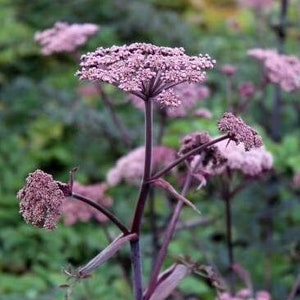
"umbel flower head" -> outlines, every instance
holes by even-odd
[[[56,223],[60,216],[62,204],[65,198],[71,194],[70,187],[66,184],[53,180],[52,175],[46,173],[39,169],[31,173],[30,173],[26,179],[26,185],[17,193],[17,197],[20,201],[20,212],[26,222],[38,227],[47,229],[48,230],[52,230],[56,228]]]
[[[65,22],[56,22],[53,27],[45,30],[36,32],[34,38],[42,47],[41,54],[48,55],[60,52],[72,52],[85,43],[88,37],[94,34],[98,31],[99,27],[98,25],[88,23],[82,24],[69,24]]]
[[[249,126],[240,118],[235,116],[229,112],[225,112],[222,117],[218,122],[218,129],[223,133],[228,133],[230,139],[236,142],[236,144],[243,143],[246,151],[247,151],[253,148],[257,148],[262,146],[262,139],[254,129]]]
[[[206,75],[205,70],[213,68],[215,62],[207,55],[190,56],[186,55],[183,48],[179,48],[161,47],[145,43],[132,43],[134,44],[119,46],[113,46],[109,48],[99,48],[94,51],[81,56],[80,70],[76,74],[82,80],[100,81],[112,84],[125,91],[133,94],[144,100],[154,97],[162,106],[172,106],[176,107],[181,103],[173,87],[184,82],[190,82],[200,83],[204,81]]]
[[[290,92],[295,90],[300,89],[300,60],[295,56],[291,55],[279,54],[276,50],[268,49],[263,49],[258,48],[254,49],[247,50],[247,54],[253,57],[258,60],[263,62],[264,67],[267,79],[271,82],[279,84],[284,91]]]

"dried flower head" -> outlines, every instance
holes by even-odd
[[[53,27],[45,30],[36,32],[34,37],[35,41],[39,43],[42,47],[41,54],[48,55],[60,52],[72,52],[76,50],[79,46],[84,44],[89,36],[93,35],[99,30],[99,26],[92,24],[87,23],[85,24],[69,24],[65,22],[56,22]]]
[[[247,125],[245,123],[241,118],[234,116],[231,112],[226,112],[218,122],[218,129],[223,133],[228,133],[230,139],[234,141],[238,144],[243,142],[245,149],[247,151],[253,148],[257,148],[262,146],[262,139],[254,129]]]
[[[279,54],[277,51],[269,49],[262,49],[259,48],[255,49],[247,50],[247,54],[263,62],[266,75],[267,79],[271,82],[279,84],[281,88],[288,92],[295,90],[300,88],[300,60],[296,56],[290,55]]]
[[[145,147],[141,146],[133,150],[124,156],[119,159],[114,167],[110,169],[108,173],[106,178],[107,182],[110,186],[114,186],[123,180],[127,182],[135,185],[139,184],[142,178],[144,169],[143,170],[144,165]],[[154,146],[153,149],[152,166],[153,172],[157,171],[158,169],[163,167],[172,162],[175,157],[175,151],[169,147],[163,146]]]
[[[211,141],[211,138],[207,132],[199,131],[200,132],[195,132],[185,135],[180,141],[180,148],[178,154],[181,156],[194,149],[202,145]]]
[[[106,221],[107,217],[90,206],[82,202],[77,200],[70,197],[70,198],[63,202],[62,206],[63,220],[66,225],[71,225],[79,221],[85,222],[93,218],[101,223]],[[107,186],[105,183],[100,183],[88,185],[82,185],[75,181],[73,184],[73,192],[89,198],[102,205],[103,206],[109,206],[112,204],[112,200],[109,196],[105,195],[105,193]]]
[[[159,47],[151,44],[143,43],[132,43],[134,44],[119,46],[113,46],[109,48],[100,48],[81,57],[81,68],[76,74],[81,80],[102,81],[112,84],[127,92],[134,94],[142,99],[155,98],[162,106],[179,106],[180,100],[174,90],[173,87],[184,82],[190,82],[200,83],[204,81],[206,75],[205,70],[213,67],[215,62],[207,55],[190,56],[186,55],[183,48],[179,48]]]
[[[27,176],[25,186],[17,193],[17,197],[20,201],[20,212],[27,223],[30,223],[35,226],[49,230],[52,230],[56,228],[56,223],[61,214],[61,208],[65,197],[69,196],[71,192],[68,185],[57,181],[53,180],[52,176],[40,170],[37,170]]]

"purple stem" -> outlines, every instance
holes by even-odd
[[[230,135],[226,134],[202,145],[188,152],[174,161],[164,168],[152,176],[149,180],[152,181],[161,177],[171,170],[173,168],[186,159],[190,156],[199,152],[206,149],[206,148],[215,144],[223,140],[225,140],[229,138],[229,136]]]
[[[124,235],[128,235],[129,233],[129,231],[122,223],[117,217],[104,207],[98,203],[97,203],[91,199],[88,198],[82,195],[72,192],[71,197],[72,197],[85,203],[93,207],[102,213],[118,227],[124,234]]]
[[[178,201],[168,225],[163,239],[163,243],[158,255],[155,265],[152,272],[150,282],[146,293],[143,299],[147,300],[150,298],[156,287],[157,281],[162,264],[167,252],[168,247],[173,234],[174,233],[179,216],[184,203],[182,201]],[[228,138],[227,134],[208,143],[204,144],[193,150],[184,155],[184,159],[196,152],[199,152],[216,143],[220,141]],[[190,186],[193,177],[193,173],[196,172],[200,164],[201,160],[200,158],[198,162],[192,172],[188,173],[187,177],[184,184],[181,194],[183,196],[185,196]],[[161,174],[163,170],[162,171],[153,176],[152,179],[162,176],[157,174]],[[181,159],[178,163],[182,161]]]
[[[153,121],[152,102],[149,98],[145,100],[145,156],[144,171],[143,178],[137,202],[131,228],[131,233],[136,233],[138,238],[131,242],[131,254],[133,274],[133,278],[134,300],[141,300],[143,296],[142,295],[142,279],[141,260],[139,243],[139,239],[141,223],[145,205],[150,189],[150,184],[149,180],[151,176],[152,152],[152,129]]]

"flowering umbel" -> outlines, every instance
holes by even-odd
[[[42,47],[41,54],[48,55],[60,52],[72,52],[85,43],[88,37],[94,34],[98,31],[99,27],[98,25],[86,23],[84,24],[69,24],[65,22],[56,22],[53,27],[45,30],[36,32],[34,38]]]
[[[66,184],[53,180],[52,176],[38,169],[32,173],[30,173],[26,179],[26,185],[17,193],[17,197],[20,201],[20,212],[27,223],[30,223],[35,226],[49,230],[52,230],[56,228],[56,223],[60,216],[62,204],[64,199],[71,194],[70,187]]]
[[[172,106],[176,107],[181,103],[173,87],[184,82],[192,83],[190,82],[200,83],[204,81],[206,75],[205,70],[213,67],[215,62],[207,55],[190,56],[186,55],[183,48],[179,48],[161,47],[145,43],[132,43],[134,44],[119,46],[113,46],[109,48],[99,48],[81,57],[81,68],[76,74],[81,80],[102,81],[112,84],[143,99],[155,98],[162,106]]]
[[[263,62],[266,78],[271,82],[279,84],[285,91],[289,92],[300,89],[300,60],[295,56],[291,55],[279,54],[276,50],[268,49],[263,49],[258,48],[254,49],[247,50],[247,54],[253,57],[258,60]]]
[[[240,118],[235,116],[231,112],[226,112],[218,122],[218,129],[223,133],[228,133],[230,138],[231,139],[237,143],[235,144],[243,143],[246,151],[247,151],[253,148],[257,148],[262,146],[262,140],[256,131],[249,126]]]

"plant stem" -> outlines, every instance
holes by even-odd
[[[228,254],[229,274],[229,282],[230,292],[233,296],[235,292],[234,285],[234,274],[232,268],[234,261],[233,247],[232,238],[232,224],[231,203],[231,198],[229,194],[228,195],[224,197],[225,203],[226,226],[226,241]]]
[[[152,181],[161,177],[171,170],[173,168],[186,159],[190,156],[197,153],[202,151],[211,146],[221,141],[229,138],[230,137],[226,134],[202,145],[188,152],[184,155],[180,157],[171,163],[160,171],[153,175],[150,179],[150,181]]]
[[[120,131],[123,143],[129,148],[131,147],[130,139],[129,135],[126,129],[123,125],[121,121],[115,112],[114,109],[113,105],[110,99],[106,93],[104,91],[101,85],[97,85],[97,90],[103,102],[107,108],[110,114],[112,120],[115,125]]]
[[[181,210],[183,206],[183,201],[178,201],[173,213],[171,219],[165,232],[162,245],[152,272],[151,277],[147,291],[144,297],[145,300],[148,300],[151,296],[155,289],[160,270],[164,259],[166,255],[169,244],[173,234],[176,228],[176,226]],[[191,184],[191,182],[193,177],[193,173],[197,171],[199,167],[201,162],[201,157],[195,166],[192,171],[193,172],[189,172],[186,178],[181,194],[184,198]],[[199,152],[207,147],[212,145],[211,142],[203,145],[200,151],[199,149],[201,146],[197,148]],[[215,139],[213,143],[217,143],[221,139]],[[221,140],[226,139],[223,136]],[[192,149],[189,153],[193,151]],[[152,177],[153,179],[156,175]]]
[[[129,234],[129,230],[126,227],[117,217],[104,207],[101,204],[97,203],[91,199],[88,198],[82,195],[72,192],[71,197],[73,197],[73,198],[83,202],[93,207],[99,211],[103,214],[117,226],[124,234],[124,235],[128,235]]]
[[[271,129],[271,136],[274,141],[279,142],[281,138],[280,131],[281,125],[280,127],[281,112],[282,92],[281,88],[278,84],[274,84],[274,96],[272,108]],[[287,22],[286,18],[288,7],[288,0],[281,0],[280,10],[279,23],[275,31],[277,36],[278,52],[280,53],[284,53],[285,44],[286,36]]]
[[[153,121],[152,102],[150,98],[145,100],[145,149],[144,172],[142,182],[136,206],[131,228],[131,233],[135,233],[138,237],[135,241],[131,241],[131,253],[133,274],[133,278],[134,300],[142,300],[142,281],[141,260],[139,243],[139,239],[141,223],[145,205],[150,189],[150,184],[149,180],[151,176],[152,152],[152,138],[153,134],[152,131]]]

